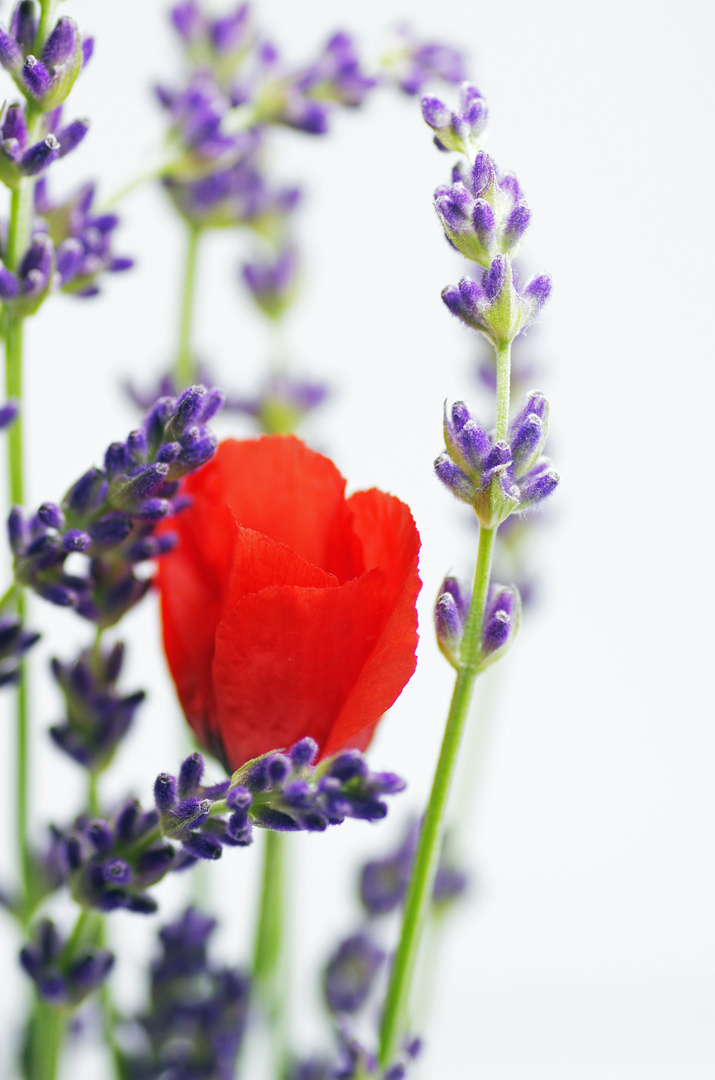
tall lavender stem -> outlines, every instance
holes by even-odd
[[[261,889],[254,944],[252,989],[269,1023],[271,1032],[271,1047],[277,1075],[282,1075],[285,1070],[285,988],[280,985],[281,961],[284,953],[285,913],[285,898],[284,891],[286,851],[284,838],[281,833],[267,830],[265,834]]]
[[[28,736],[28,707],[25,665],[21,664],[16,707],[16,819],[18,858],[22,894],[27,895],[29,869],[27,843],[29,757]],[[35,181],[31,176],[22,180],[18,188],[12,192],[8,228],[6,263],[8,271],[16,271],[29,242],[31,231]],[[23,389],[23,338],[24,318],[7,307],[4,318],[4,331],[6,355],[6,395],[21,405]],[[24,469],[22,407],[16,420],[8,432],[8,460],[10,499],[12,505],[22,505],[24,501]],[[27,117],[28,140],[34,140],[41,115],[28,104]],[[24,621],[26,604],[23,590],[18,589],[16,603],[17,615]]]
[[[187,227],[187,242],[181,303],[179,339],[175,370],[175,381],[178,389],[182,389],[192,384],[195,380],[195,366],[191,341],[194,307],[197,262],[200,228],[191,222]]]
[[[381,1028],[380,1062],[385,1069],[393,1059],[400,1040],[405,1033],[409,996],[419,945],[429,910],[443,837],[445,812],[478,669],[482,626],[488,593],[494,544],[497,530],[481,528],[471,603],[462,641],[460,666],[456,680],[430,796],[423,821],[404,908],[400,939],[390,975]]]

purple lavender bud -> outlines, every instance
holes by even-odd
[[[80,241],[74,238],[69,238],[60,244],[56,251],[56,269],[62,285],[68,282],[79,272],[84,256],[84,248]]]
[[[151,884],[163,877],[173,864],[176,856],[176,851],[169,843],[161,846],[152,848],[140,855],[136,862],[137,877],[141,877],[143,886]]]
[[[95,468],[91,468],[70,488],[63,500],[63,507],[74,515],[83,516],[89,512],[104,496],[106,489],[106,483],[103,473]]]
[[[62,549],[65,553],[78,552],[86,552],[91,544],[91,537],[86,533],[81,530],[75,529],[70,529],[65,532],[62,541]]]
[[[362,754],[356,750],[346,750],[336,754],[329,763],[327,775],[337,778],[343,783],[357,777],[365,777],[368,772],[368,765]]]
[[[470,504],[473,502],[476,492],[476,487],[470,478],[453,462],[448,454],[444,452],[434,462],[435,473],[442,483],[451,490],[454,495],[461,500]]]
[[[138,914],[152,915],[157,911],[158,907],[157,901],[147,894],[136,894],[129,898],[124,905],[128,910]]]
[[[23,60],[23,53],[17,42],[11,37],[7,33],[1,26],[0,29],[0,64],[11,74],[17,77],[22,70]]]
[[[94,51],[95,41],[93,37],[87,37],[82,41],[81,48],[81,52],[82,56],[81,63],[82,68],[86,67],[92,57]]]
[[[16,298],[19,293],[19,284],[16,275],[9,270],[0,261],[0,299],[5,300],[11,300]]]
[[[511,646],[518,630],[521,611],[521,600],[516,586],[507,586],[491,585],[482,623],[481,655],[479,667],[480,671],[504,655]]]
[[[559,475],[551,466],[547,458],[540,458],[531,470],[518,481],[519,501],[518,510],[521,512],[534,507],[550,496],[559,484]]]
[[[385,959],[385,953],[364,933],[358,933],[343,941],[329,962],[325,971],[323,985],[326,1003],[331,1012],[352,1014],[360,1010],[365,1003],[371,991],[378,973]]]
[[[253,798],[250,792],[245,788],[239,785],[235,787],[231,787],[227,793],[226,798],[227,806],[231,809],[245,811],[252,805]]]
[[[546,440],[548,429],[549,406],[543,394],[533,391],[528,397],[517,415],[512,421],[509,428],[509,438],[514,464],[514,472],[517,477],[521,476],[531,469],[542,452]]]
[[[443,580],[434,611],[435,629],[439,648],[449,663],[458,669],[462,635],[468,614],[471,600],[471,594],[466,584],[448,576]]]
[[[511,269],[509,261],[504,255],[497,255],[483,276],[482,283],[483,288],[488,300],[493,303],[499,298]]]
[[[93,555],[111,549],[122,543],[130,535],[132,528],[131,521],[123,515],[116,513],[111,513],[106,515],[89,525],[86,531],[91,538]]]
[[[41,505],[37,512],[37,516],[42,523],[46,527],[58,530],[62,529],[64,525],[64,516],[59,508],[55,504],[47,502]]]
[[[25,151],[27,144],[27,128],[23,106],[15,105],[11,105],[7,110],[2,127],[2,136],[3,140],[16,140],[20,150]]]
[[[31,55],[28,55],[22,68],[22,79],[25,85],[33,97],[38,101],[42,99],[50,87],[51,83],[51,77],[44,64]]]
[[[512,210],[507,219],[504,228],[504,238],[503,242],[507,251],[514,255],[528,226],[531,218],[531,211],[526,203],[521,202]]]
[[[186,2],[175,5],[170,12],[170,17],[175,28],[184,40],[189,44],[193,43],[200,37],[204,30],[204,20],[197,3],[193,0],[188,0]]]
[[[11,20],[10,31],[12,36],[20,47],[25,55],[33,48],[37,33],[36,9],[33,0],[21,0],[14,9]]]
[[[186,851],[198,858],[204,860],[215,860],[220,858],[222,853],[222,846],[220,842],[213,837],[199,832],[192,832],[187,839],[183,841],[183,846]]]
[[[291,772],[292,763],[290,758],[282,754],[277,753],[270,755],[266,762],[269,786],[276,787],[280,786]]]
[[[154,797],[156,806],[160,813],[167,813],[173,810],[177,801],[177,785],[175,777],[166,773],[162,773],[157,776],[154,787]]]
[[[202,386],[193,386],[185,390],[177,400],[173,413],[165,427],[164,438],[169,441],[179,439],[200,415],[204,398],[207,390]]]
[[[19,413],[19,406],[17,402],[11,399],[4,405],[0,407],[0,430],[7,428],[14,422]]]
[[[104,863],[102,868],[104,879],[108,884],[117,884],[122,885],[128,883],[132,877],[132,871],[130,866],[124,859],[118,858],[113,858]]]
[[[524,297],[530,301],[532,307],[531,320],[536,316],[550,295],[551,291],[551,278],[547,275],[540,275],[530,280],[524,288]]]
[[[90,124],[89,120],[83,119],[78,119],[59,129],[56,133],[60,148],[59,153],[60,158],[65,156],[76,148],[84,138],[88,131]]]
[[[431,127],[436,130],[446,126],[450,123],[452,115],[451,110],[439,99],[433,96],[424,96],[421,101],[421,107],[424,120]]]
[[[180,768],[178,786],[179,796],[184,799],[195,795],[198,790],[204,770],[204,759],[200,753],[195,752],[184,759]]]
[[[308,735],[293,745],[289,752],[293,767],[297,771],[310,766],[314,761],[319,749],[317,742]]]
[[[57,139],[52,135],[47,135],[45,139],[31,147],[23,156],[19,168],[24,176],[36,176],[58,158],[60,145]]]
[[[70,58],[77,48],[79,43],[79,37],[76,25],[71,18],[63,16],[57,22],[47,40],[42,53],[41,59],[46,68],[54,68],[65,63]]]

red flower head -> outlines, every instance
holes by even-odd
[[[311,735],[325,756],[347,745],[365,749],[381,715],[392,705],[415,670],[419,536],[407,505],[375,488],[345,497],[345,481],[331,461],[292,437],[272,436],[255,440],[223,442],[212,460],[184,483],[192,504],[172,521],[180,544],[161,559],[159,573],[165,652],[183,709],[199,740],[234,770],[248,759]]]

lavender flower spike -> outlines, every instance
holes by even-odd
[[[435,193],[435,207],[449,241],[466,257],[487,268],[497,254],[516,255],[531,217],[531,212],[523,197],[516,177],[512,174],[501,175],[490,157],[483,151],[478,151],[472,166],[465,172],[458,164],[453,171],[452,184],[439,187]]]
[[[512,513],[525,511],[551,494],[558,482],[558,476],[545,458],[540,457],[547,434],[548,404],[541,393],[532,392],[510,426],[507,440],[494,440],[480,425],[464,402],[456,402],[450,411],[445,403],[444,432],[446,451],[435,461],[435,470],[439,478],[457,497],[471,505],[482,527],[495,529]],[[448,602],[444,601],[440,609],[445,647],[449,653],[453,636],[451,608],[444,607]]]
[[[467,277],[462,279],[457,287],[449,286],[442,292],[442,299],[449,310],[467,325],[480,331],[498,348],[509,345],[517,335],[524,332],[537,316],[551,291],[550,277],[543,275],[531,279],[522,290],[518,285],[516,275],[508,255],[497,255],[481,276],[481,281],[475,281]]]
[[[435,606],[434,619],[438,647],[450,664],[458,671],[459,668],[461,641],[470,605],[471,595],[468,586],[454,577],[448,576],[443,580]]]
[[[465,81],[460,87],[460,103],[457,111],[452,111],[439,98],[428,96],[424,97],[421,103],[424,120],[435,132],[435,144],[442,150],[455,150],[463,153],[472,161],[478,148],[481,137],[486,127],[488,116],[487,104],[475,85]]]

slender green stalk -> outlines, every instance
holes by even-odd
[[[27,898],[30,872],[27,844],[29,755],[27,681],[25,675],[25,664],[21,664],[16,703],[16,822],[19,870],[22,895]],[[30,235],[35,182],[33,178],[24,178],[17,189],[12,192],[5,263],[10,270],[16,270],[28,244]],[[3,324],[6,361],[6,395],[21,404],[23,389],[23,319],[7,309],[4,314]],[[22,409],[7,434],[10,499],[13,505],[22,505],[24,500],[23,430]],[[40,117],[28,104],[27,113],[28,142],[34,141]],[[16,593],[16,611],[21,620],[25,618],[25,599],[21,589]]]
[[[61,1011],[40,1000],[36,1005],[32,1024],[30,1040],[30,1075],[33,1080],[56,1080],[64,1032],[64,1017]]]
[[[390,975],[382,1020],[379,1056],[382,1069],[389,1065],[406,1030],[410,992],[420,941],[428,915],[443,837],[445,812],[480,661],[482,627],[490,580],[492,560],[497,530],[481,528],[471,603],[460,647],[460,662],[430,796],[423,821],[406,897],[400,939]],[[508,431],[510,395],[510,365],[511,343],[496,347],[497,371],[496,440],[505,439]]]
[[[405,1032],[410,989],[420,940],[429,909],[442,839],[445,810],[471,699],[472,689],[477,675],[481,643],[481,631],[488,590],[496,530],[481,529],[471,604],[461,644],[461,663],[458,672],[430,796],[424,817],[405,902],[400,939],[390,975],[381,1027],[380,1062],[383,1069],[391,1062]]]
[[[268,830],[265,835],[260,902],[254,944],[253,967],[253,985],[257,1000],[270,1026],[271,1048],[277,1078],[282,1076],[285,1063],[286,1018],[285,1009],[285,981],[282,977],[285,929],[284,924],[285,846],[283,834]]]
[[[179,338],[175,370],[175,379],[179,390],[192,384],[195,380],[195,366],[192,353],[191,339],[194,308],[198,245],[201,229],[193,224],[187,224],[187,243],[182,291]]]
[[[511,343],[503,345],[496,348],[497,365],[497,414],[495,440],[501,440],[506,439],[508,427],[510,396],[511,391],[510,384],[511,350]]]
[[[55,11],[58,0],[40,0],[41,11],[35,43],[35,50],[38,54],[44,45],[53,27],[55,20]]]

